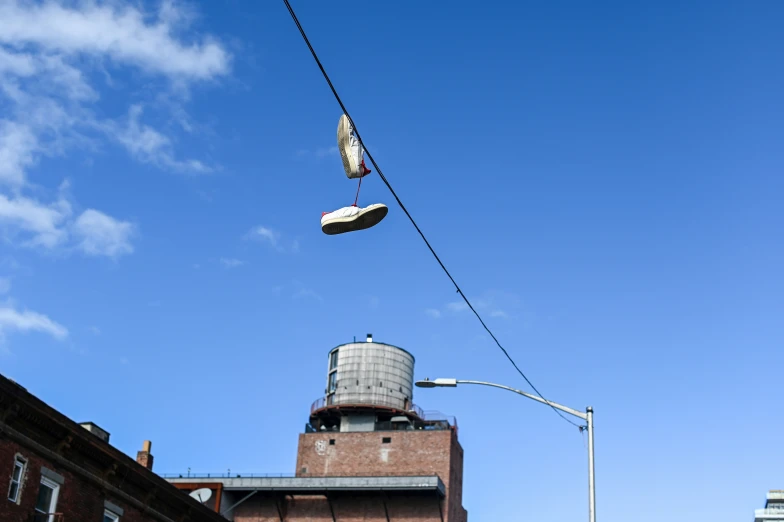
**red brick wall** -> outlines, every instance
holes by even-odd
[[[467,516],[462,504],[463,451],[453,431],[416,431],[369,432],[349,433],[331,432],[300,434],[296,472],[298,476],[374,476],[438,475],[445,485],[447,495],[444,503],[445,519],[449,522],[466,522]],[[317,441],[324,441],[323,451],[317,449]],[[384,438],[392,439],[389,443],[383,443]],[[334,440],[334,445],[330,445],[330,440]],[[357,520],[376,520],[371,518]]]
[[[345,433],[335,432],[300,434],[297,458],[297,476],[340,476],[371,475],[383,476],[392,475],[430,475],[437,474],[448,487],[451,462],[451,450],[453,443],[459,446],[451,431],[399,431],[395,432],[361,432]],[[316,446],[317,440],[326,442],[324,454],[319,454]],[[391,442],[387,444],[382,442],[382,438],[390,438]],[[335,440],[334,446],[329,444],[329,440]]]
[[[65,522],[99,522],[103,521],[104,499],[124,509],[122,522],[146,522],[156,520],[147,515],[104,492],[94,484],[42,458],[0,434],[0,522],[29,522],[34,509],[41,477],[41,468],[45,467],[63,476],[64,482],[60,487],[56,511],[65,514]],[[8,500],[8,492],[16,453],[28,460],[18,504]]]

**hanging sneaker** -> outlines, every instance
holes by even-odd
[[[364,177],[372,171],[364,165],[364,151],[362,146],[354,134],[353,127],[347,116],[344,114],[340,117],[337,134],[338,147],[347,177],[351,179]]]
[[[354,206],[344,207],[335,211],[322,214],[321,222],[322,230],[325,234],[332,235],[367,229],[374,226],[384,219],[388,212],[388,207],[383,204],[374,204],[364,208]]]

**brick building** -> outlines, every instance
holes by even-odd
[[[176,488],[152,472],[153,460],[150,443],[146,442],[136,461],[110,445],[108,433],[92,423],[77,424],[36,398],[14,382],[0,375],[0,488],[6,499],[0,499],[0,522],[225,522],[224,518]]]
[[[462,504],[463,456],[455,420],[435,412],[424,412],[412,403],[414,357],[402,348],[375,342],[369,334],[366,342],[352,342],[330,350],[325,396],[312,404],[308,422],[299,437],[296,472],[286,477],[254,476],[212,476],[168,478],[174,485],[185,490],[210,489],[215,509],[234,522],[334,522],[344,520],[355,522],[467,522],[467,513]]]

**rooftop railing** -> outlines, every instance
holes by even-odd
[[[165,479],[213,479],[236,478],[309,478],[313,477],[324,478],[349,477],[361,477],[365,478],[387,476],[407,476],[411,475],[420,476],[438,476],[431,473],[415,474],[408,474],[392,473],[385,475],[381,475],[377,472],[372,473],[354,472],[350,474],[338,475],[306,474],[282,473],[237,473],[227,469],[227,472],[207,473],[200,472],[180,473],[169,473],[159,474],[159,476]],[[62,522],[58,520],[54,522]]]
[[[400,400],[391,398],[387,401],[376,399],[373,404],[355,403],[351,403],[342,401],[338,403],[332,402],[333,396],[320,398],[313,402],[311,406],[311,413],[329,406],[342,407],[349,407],[366,406],[370,407],[375,406],[390,408],[412,412],[421,418],[424,414],[423,410],[418,406],[410,401],[404,401],[401,409]]]

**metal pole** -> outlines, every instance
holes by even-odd
[[[421,381],[416,381],[416,386],[425,388],[442,387],[455,387],[459,384],[473,384],[494,387],[513,392],[579,418],[585,420],[588,425],[584,427],[588,432],[589,474],[589,522],[595,522],[595,492],[594,459],[593,420],[593,407],[586,407],[586,414],[578,411],[529,393],[503,385],[481,381],[438,378],[432,381],[428,379]]]
[[[595,522],[596,518],[595,509],[595,485],[594,462],[594,448],[593,425],[593,411],[592,407],[586,407],[586,415],[588,435],[589,479],[589,522]]]

